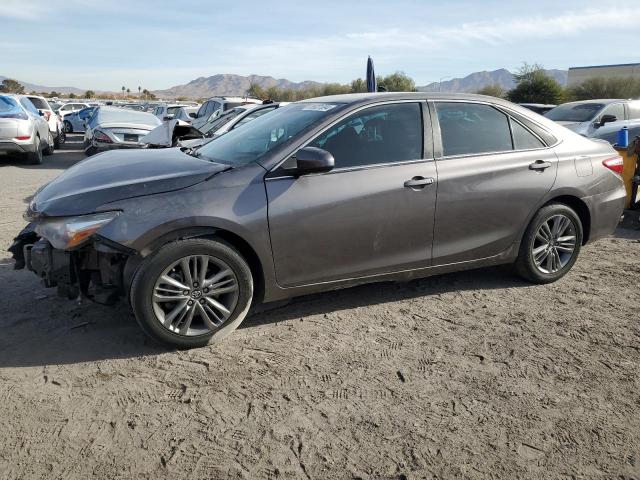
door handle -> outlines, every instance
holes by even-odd
[[[542,160],[538,160],[528,166],[530,170],[539,171],[543,171],[548,168],[551,167],[551,163]]]
[[[433,184],[435,180],[431,177],[426,178],[421,176],[416,176],[411,179],[404,182],[404,187],[409,188],[416,189],[420,189],[425,187],[425,186]]]

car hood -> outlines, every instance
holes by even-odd
[[[176,147],[168,149],[140,149],[124,151],[119,150],[102,153],[89,158],[71,167],[37,192],[28,208],[27,215],[33,218],[40,216],[69,216],[91,213],[104,204],[120,200],[182,189],[203,181],[215,174],[231,168],[227,165],[219,164],[189,156]]]
[[[582,130],[584,128],[584,124],[580,122],[564,121],[556,121],[556,123],[565,127],[575,132]]]

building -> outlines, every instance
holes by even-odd
[[[632,63],[630,64],[625,64],[605,65],[595,66],[575,67],[569,68],[567,83],[570,86],[582,83],[586,80],[599,77],[612,78],[627,78],[631,77],[636,78],[640,78],[640,63]]]

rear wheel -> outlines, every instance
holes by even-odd
[[[52,155],[54,152],[54,141],[53,136],[49,130],[48,136],[48,140],[46,145],[43,151],[44,155]]]
[[[542,208],[534,217],[526,231],[521,244],[518,258],[515,265],[520,276],[532,282],[541,284],[553,282],[564,276],[576,262],[581,248],[583,236],[582,224],[578,216],[573,209],[563,204],[551,204]]]
[[[135,276],[131,290],[131,302],[137,321],[145,332],[159,342],[179,348],[189,348],[202,346],[212,341],[219,341],[236,329],[247,315],[253,295],[253,281],[250,269],[245,261],[235,249],[221,240],[191,239],[171,243],[163,247],[144,262]]]
[[[26,163],[34,165],[42,164],[43,160],[42,144],[39,136],[35,136],[35,152],[30,152],[26,154]]]

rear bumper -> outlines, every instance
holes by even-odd
[[[618,188],[607,192],[589,197],[583,198],[589,209],[591,216],[591,226],[589,238],[589,242],[605,237],[613,233],[620,222],[626,200],[626,191],[622,183]]]
[[[7,140],[0,140],[0,154],[12,154],[31,153],[35,151],[35,144],[27,142],[18,142]]]
[[[111,143],[93,142],[84,150],[88,150],[90,149],[97,153],[102,152],[113,150],[126,149],[136,149],[143,148],[143,145],[136,143]]]

